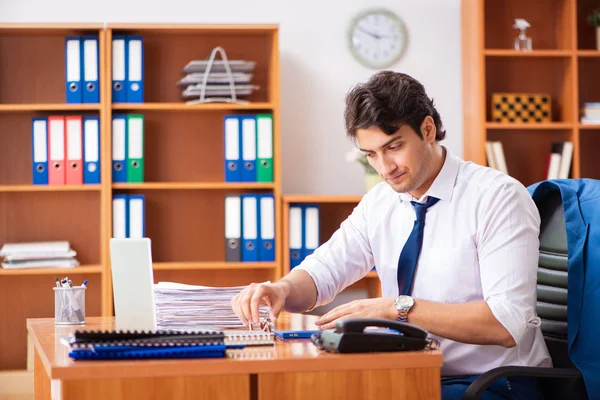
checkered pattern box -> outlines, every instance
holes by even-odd
[[[550,95],[546,94],[532,93],[492,93],[491,107],[492,121],[503,123],[548,123],[552,121],[551,110],[551,100]]]

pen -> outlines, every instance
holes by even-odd
[[[62,282],[61,283],[63,287],[69,289],[66,291],[67,295],[68,296],[73,310],[76,314],[79,321],[83,321],[83,315],[76,300],[73,295],[71,288],[72,288],[72,284],[68,278],[63,278]]]
[[[88,283],[88,280],[84,280],[81,286],[86,287],[87,283]]]
[[[61,300],[62,305],[61,310],[62,316],[61,314],[61,319],[65,319],[67,310],[64,293],[60,293],[59,295]],[[55,278],[56,287],[60,288],[62,287],[58,277]]]

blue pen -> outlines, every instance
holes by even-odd
[[[83,287],[87,287],[86,286],[88,282],[88,280],[84,280],[82,284]]]
[[[319,330],[274,330],[273,332],[275,336],[281,339],[299,339],[310,338],[312,334],[320,332]]]

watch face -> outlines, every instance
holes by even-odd
[[[389,67],[397,61],[403,54],[407,44],[407,32],[404,24],[400,18],[395,14],[387,10],[379,9],[375,9],[364,13],[355,18],[350,26],[349,33],[349,44],[351,52],[356,59],[362,64],[370,68],[377,69]]]
[[[398,308],[405,309],[410,308],[414,305],[414,301],[412,297],[408,296],[399,296],[396,300],[396,307]]]

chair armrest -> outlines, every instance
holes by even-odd
[[[496,368],[486,372],[473,381],[462,396],[462,400],[474,400],[479,399],[480,395],[497,379],[513,376],[525,376],[545,378],[578,378],[582,377],[581,373],[576,369],[560,368],[523,367],[521,366],[506,366]]]

